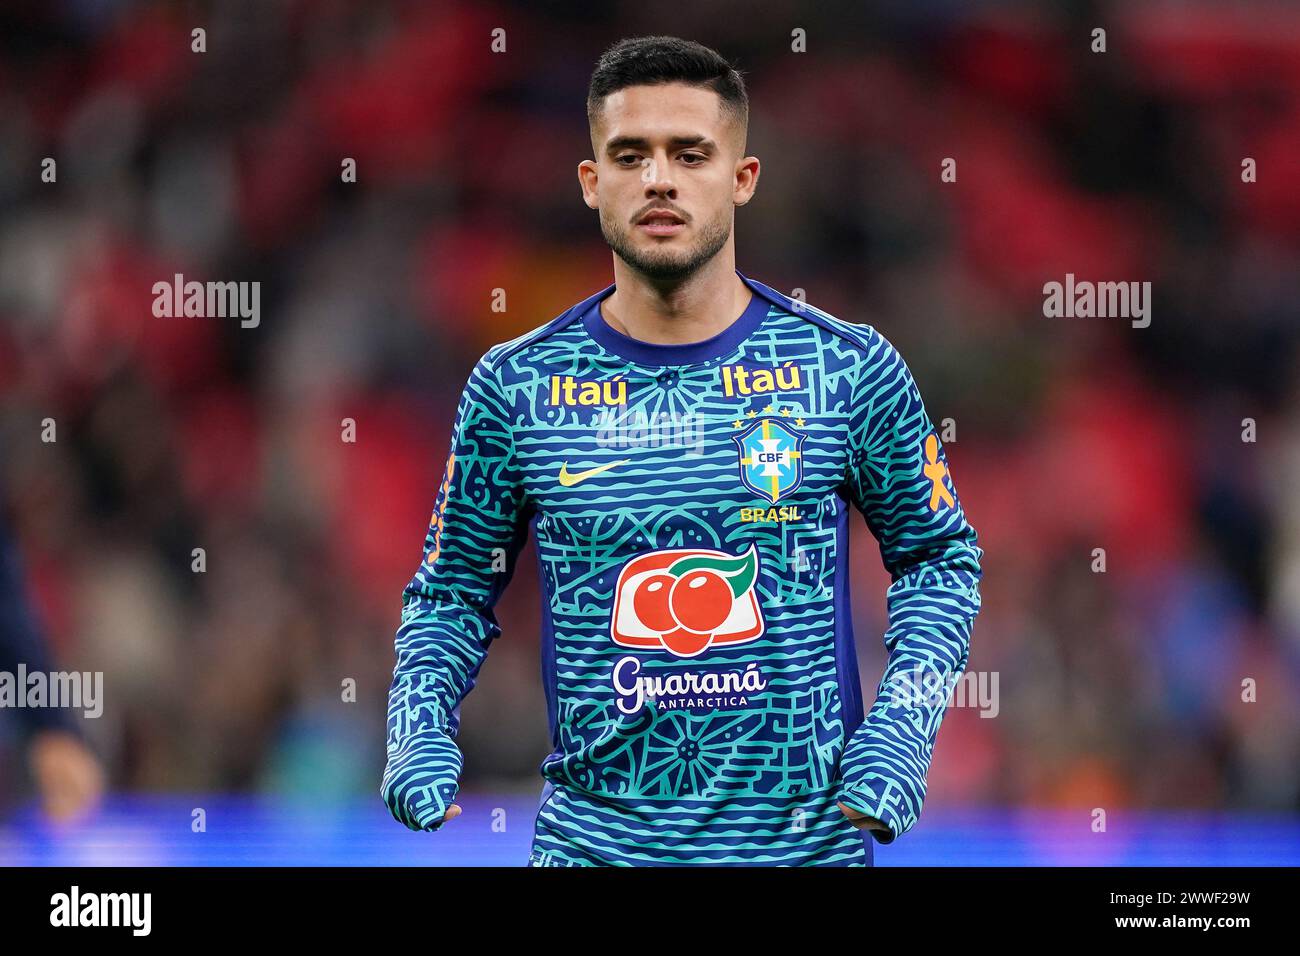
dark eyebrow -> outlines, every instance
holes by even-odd
[[[645,137],[627,136],[617,136],[608,141],[605,151],[612,153],[624,148],[639,149],[649,149],[649,142]],[[714,151],[717,147],[713,141],[702,135],[680,135],[670,138],[670,144],[679,147],[698,147],[707,151]]]

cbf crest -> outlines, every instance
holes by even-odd
[[[773,502],[798,488],[803,480],[802,444],[807,436],[774,418],[761,418],[740,434],[731,436],[738,445],[740,478],[745,487]]]

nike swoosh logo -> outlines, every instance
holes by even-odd
[[[576,473],[570,473],[567,469],[567,462],[562,463],[559,475],[559,481],[562,486],[572,487],[587,479],[617,466],[629,463],[632,459],[624,459],[616,462],[609,463]]]

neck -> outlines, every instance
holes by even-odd
[[[614,256],[615,291],[600,304],[602,316],[611,327],[634,339],[653,344],[673,345],[700,342],[721,333],[743,313],[753,295],[735,272],[734,247],[730,241],[710,262],[685,279],[668,282],[656,281],[633,269],[618,257]]]

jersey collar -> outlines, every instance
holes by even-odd
[[[603,319],[599,304],[615,291],[616,285],[612,284],[590,299],[581,320],[591,337],[607,350],[629,361],[652,367],[698,364],[721,358],[731,353],[752,333],[759,327],[768,314],[771,303],[759,290],[756,283],[736,270],[737,274],[752,292],[751,300],[739,317],[718,334],[699,342],[680,344],[658,344],[641,341],[616,330]]]

